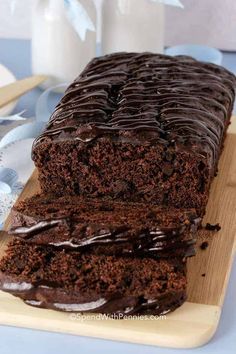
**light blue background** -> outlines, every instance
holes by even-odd
[[[0,354],[59,354],[72,353],[90,354],[95,353],[100,354],[118,354],[122,353],[127,354],[169,354],[190,353],[203,354],[236,353],[236,262],[234,262],[233,268],[220,322],[218,329],[213,339],[206,345],[200,348],[189,350],[181,350],[167,349],[149,346],[136,345],[102,340],[76,336],[10,327],[0,326]],[[13,71],[17,78],[22,78],[31,74],[30,67],[30,45],[29,41],[19,40],[0,40],[0,62]],[[20,99],[16,109],[17,112],[27,108],[25,116],[32,117],[34,114],[34,109],[35,103],[41,91],[39,89],[35,89]],[[236,53],[224,53],[223,65],[236,73]],[[55,105],[59,97],[55,94],[51,99],[51,106]]]

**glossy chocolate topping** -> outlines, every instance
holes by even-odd
[[[76,296],[65,296],[65,291],[53,287],[50,283],[47,285],[34,285],[30,283],[22,282],[15,282],[8,276],[6,276],[0,272],[0,287],[2,291],[5,291],[22,298],[26,304],[35,307],[44,308],[67,312],[80,312],[84,313],[88,312],[99,313],[106,313],[112,315],[122,315],[119,317],[114,316],[114,319],[120,319],[124,316],[139,314],[144,314],[163,315],[168,313],[181,305],[186,299],[186,295],[185,291],[173,292],[170,291],[166,296],[160,296],[153,299],[146,299],[142,297],[128,296],[119,297],[119,295],[105,298],[99,296],[95,301],[79,302],[79,296],[77,296],[77,301],[72,298]],[[63,303],[63,297],[67,302]]]
[[[173,252],[177,249],[182,249],[183,256],[194,255],[195,234],[200,223],[201,219],[197,217],[194,210],[177,210],[172,208],[144,206],[143,204],[131,203],[130,205],[120,202],[97,201],[95,202],[77,197],[57,198],[44,197],[39,195],[25,201],[14,207],[11,216],[11,228],[8,233],[35,244],[48,244],[62,248],[80,249],[85,248],[93,249],[101,246],[104,253],[107,248],[112,253],[109,247],[114,246],[119,249],[118,253],[139,255],[144,254],[163,255],[163,253]]]
[[[80,236],[71,230],[75,227],[71,225],[78,223],[79,221],[68,219],[60,219],[56,220],[49,220],[41,221],[31,226],[25,227],[18,227],[9,231],[10,234],[17,236],[26,240],[34,240],[34,237],[47,230],[54,228],[54,233],[61,232],[57,228],[58,225],[64,224],[66,233],[62,240],[49,240],[48,244],[59,247],[66,248],[79,248],[79,249],[90,246],[123,243],[132,243],[133,249],[124,250],[124,253],[144,253],[166,251],[180,247],[187,248],[190,246],[195,244],[195,240],[190,236],[185,239],[181,237],[186,231],[189,231],[189,227],[185,225],[168,227],[138,230],[135,235],[132,234],[131,227],[125,225],[121,226],[96,224],[87,224],[81,231]],[[198,222],[194,220],[191,226],[192,232],[196,231]],[[187,249],[187,255],[194,254],[194,249],[192,246],[191,249]],[[87,235],[89,231],[90,236]]]
[[[214,162],[218,157],[224,130],[224,121],[227,117],[227,111],[231,110],[234,98],[235,77],[224,68],[211,64],[205,64],[183,56],[174,58],[169,56],[146,53],[141,54],[129,53],[119,53],[93,59],[81,75],[70,85],[61,101],[56,108],[45,131],[34,143],[33,151],[45,139],[56,141],[78,140],[84,142],[88,142],[104,134],[110,134],[112,138],[148,141],[158,140],[168,145],[180,142],[182,148],[190,144],[200,151],[206,150],[211,153]]]

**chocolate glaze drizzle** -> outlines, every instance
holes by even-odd
[[[102,246],[122,244],[131,246],[122,248],[122,254],[152,254],[157,257],[163,251],[167,253],[182,247],[183,252],[183,256],[189,256],[195,254],[194,249],[195,240],[190,232],[195,233],[200,222],[200,218],[194,218],[188,226],[185,224],[165,227],[147,228],[136,231],[134,236],[129,225],[112,225],[106,224],[106,227],[102,224],[88,223],[84,222],[84,227],[77,232],[74,225],[78,224],[80,221],[69,217],[60,219],[41,220],[31,225],[21,227],[14,227],[9,230],[9,234],[16,236],[30,242],[36,242],[35,236],[39,235],[39,239],[38,243],[51,245],[62,248],[77,249],[89,248],[98,246]],[[53,230],[54,237],[52,241],[51,235],[43,232]]]
[[[63,290],[63,296],[66,297],[67,303],[61,301],[62,289],[53,288],[50,283],[47,285],[15,282],[7,277],[0,273],[0,286],[1,290],[6,291],[14,295],[22,298],[26,304],[36,307],[45,308],[68,312],[98,312],[116,315],[131,315],[140,313],[141,314],[149,313],[159,315],[165,314],[172,311],[183,303],[186,298],[186,295],[184,291],[180,291],[176,293],[167,294],[167,297],[158,297],[151,299],[142,298],[135,296],[112,296],[109,298],[98,297],[95,301],[85,302],[79,302],[79,295],[78,297],[77,303],[73,302],[67,294],[66,296]],[[56,300],[52,303],[52,298]],[[115,319],[123,317],[114,317]]]
[[[125,131],[134,132],[137,140],[137,132],[140,139],[151,140],[157,140],[166,144],[181,141],[182,148],[187,144],[197,146],[200,152],[205,151],[210,152],[214,166],[219,154],[226,122],[231,112],[234,99],[235,77],[225,69],[216,65],[198,62],[189,57],[172,57],[147,53],[117,53],[94,59],[88,65],[80,76],[70,85],[61,101],[56,108],[45,131],[35,140],[33,148],[33,159],[35,149],[47,139],[52,141],[65,140],[78,140],[84,142],[89,142],[104,134],[122,139]],[[142,131],[146,131],[145,138]]]
[[[96,301],[89,303],[69,303],[51,302],[43,300],[39,300],[29,299],[24,300],[26,304],[36,307],[56,310],[68,312],[93,312],[106,313],[115,319],[121,319],[125,316],[131,316],[137,314],[152,314],[160,316],[168,313],[178,307],[186,300],[186,295],[183,291],[173,295],[174,294],[169,295],[166,299],[162,297],[163,298],[149,299],[151,300],[135,297],[129,297],[106,299],[100,298]],[[39,287],[38,293],[43,293]]]

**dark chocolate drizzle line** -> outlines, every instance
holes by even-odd
[[[212,64],[204,64],[183,56],[176,58],[148,53],[137,54],[133,53],[119,53],[95,59],[87,66],[81,76],[71,84],[52,116],[45,131],[34,141],[33,150],[46,139],[57,140],[79,140],[86,143],[104,134],[117,134],[118,138],[123,131],[141,132],[145,130],[153,132],[148,138],[167,144],[180,141],[191,142],[191,140],[206,144],[212,153],[213,162],[217,160],[219,154],[224,128],[224,121],[232,108],[234,97],[235,77],[225,69]],[[198,144],[200,150],[202,144]]]
[[[194,239],[190,238],[186,240],[181,239],[181,235],[187,230],[187,225],[182,225],[178,227],[165,227],[153,229],[146,229],[142,230],[133,238],[130,237],[129,232],[129,227],[127,226],[112,227],[106,226],[106,230],[102,230],[102,226],[98,224],[87,225],[93,228],[93,232],[91,237],[86,235],[86,226],[84,229],[84,235],[80,238],[74,238],[72,230],[68,232],[68,239],[66,240],[48,242],[54,246],[64,248],[70,248],[74,249],[77,248],[90,247],[98,245],[109,245],[130,242],[135,252],[156,252],[167,251],[176,248],[187,248],[195,243]],[[9,234],[20,237],[26,240],[33,240],[34,236],[39,235],[44,231],[54,228],[57,233],[56,227],[64,223],[67,226],[69,231],[72,223],[70,219],[62,218],[64,219],[48,220],[42,220],[32,226],[18,227],[9,230]],[[192,227],[197,229],[198,219],[192,221]],[[186,249],[186,253],[190,252],[192,254],[193,250]]]
[[[65,220],[61,219],[57,219],[59,220],[44,221],[44,220],[37,223],[31,226],[24,226],[18,227],[14,229],[12,229],[8,232],[14,235],[27,235],[23,238],[27,239],[28,237],[30,238],[44,231],[48,230],[57,226],[63,222]]]
[[[185,290],[166,294],[166,296],[162,296],[148,299],[149,298],[130,296],[112,296],[108,298],[101,297],[96,300],[87,303],[78,301],[77,303],[70,301],[63,303],[58,298],[57,294],[55,302],[51,302],[53,292],[57,293],[58,289],[54,287],[49,283],[45,282],[42,284],[35,284],[25,283],[30,288],[21,290],[21,283],[10,282],[12,283],[1,281],[0,286],[1,290],[8,292],[23,299],[25,303],[31,306],[51,309],[68,312],[97,312],[106,313],[114,316],[118,314],[122,316],[133,315],[138,313],[143,314],[147,313],[148,314],[163,315],[173,310],[181,305],[185,301],[186,297]],[[13,289],[8,288],[9,286],[13,285]],[[119,317],[113,317],[116,319]]]
[[[90,305],[90,303],[80,303],[74,304],[66,303],[68,304],[56,303],[48,302],[44,300],[40,300],[30,299],[24,299],[24,302],[28,305],[35,307],[51,309],[59,311],[72,312],[97,312],[106,313],[112,318],[117,319],[121,319],[126,316],[131,316],[137,314],[154,314],[158,316],[164,315],[172,311],[181,305],[186,299],[186,295],[184,291],[179,294],[172,294],[171,298],[168,298],[168,302],[164,297],[152,299],[136,298],[133,305],[129,305],[130,299],[127,303],[127,298],[119,298],[105,299],[101,298],[97,300],[97,307],[94,305],[96,301]],[[118,310],[118,305],[120,305],[120,309]],[[15,296],[19,296],[18,292]],[[112,310],[113,307],[116,310]]]

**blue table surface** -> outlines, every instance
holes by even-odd
[[[60,334],[48,332],[10,327],[4,326],[0,326],[0,354],[45,354],[50,353],[64,354],[65,350],[69,353],[91,353],[114,354],[122,352],[126,354],[136,354],[140,353],[145,354],[159,354],[173,354],[182,353],[183,350],[170,349],[117,342],[70,335]],[[213,339],[207,344],[200,348],[184,350],[184,353],[208,354],[231,353],[235,353],[236,341],[236,316],[235,295],[236,273],[236,262],[234,262],[228,288],[218,329]],[[19,79],[31,75],[30,54],[30,41],[24,40],[14,40],[0,39],[0,63],[8,67],[15,75]],[[30,117],[34,116],[35,103],[37,99],[42,91],[39,89],[34,89],[20,99],[15,111],[16,112],[26,109],[25,117]],[[223,65],[232,71],[236,73],[236,53],[224,53],[223,61]],[[56,94],[52,95],[50,105],[55,106],[59,96]]]

